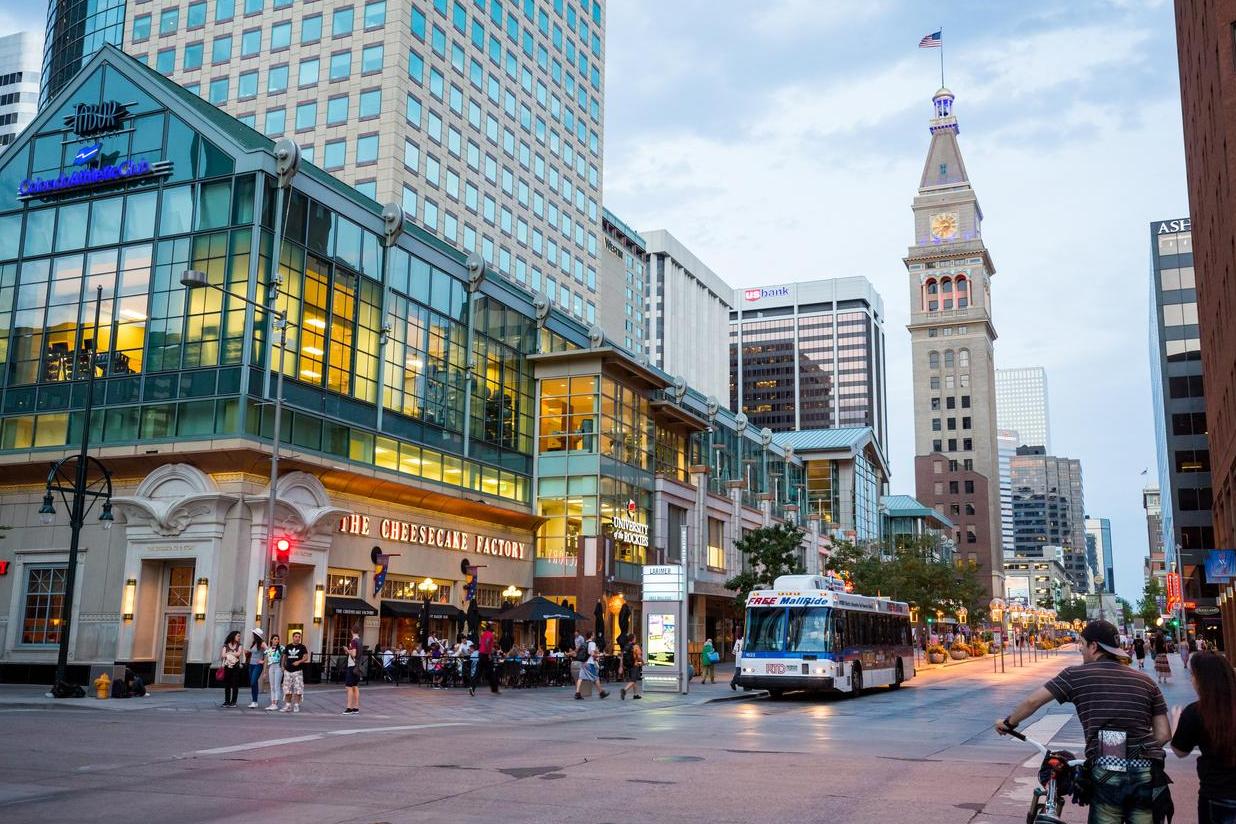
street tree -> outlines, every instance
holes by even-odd
[[[1163,588],[1157,578],[1151,577],[1145,581],[1142,596],[1137,606],[1136,615],[1144,620],[1148,626],[1153,626],[1162,613],[1158,604],[1157,598],[1165,595]]]
[[[736,548],[745,556],[744,570],[726,581],[726,588],[736,591],[736,606],[744,608],[748,594],[753,590],[765,586],[771,587],[778,576],[805,573],[801,558],[801,543],[805,533],[801,528],[790,524],[781,524],[751,530],[736,542]]]
[[[1087,617],[1086,603],[1084,598],[1073,598],[1065,600],[1061,600],[1057,607],[1057,620],[1071,622],[1075,620],[1086,621]]]

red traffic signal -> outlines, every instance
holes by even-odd
[[[285,536],[275,539],[272,546],[271,577],[275,579],[283,579],[287,577],[290,570],[290,558],[293,545],[291,540]]]

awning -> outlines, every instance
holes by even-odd
[[[423,606],[421,603],[416,602],[393,600],[383,600],[381,604],[381,615],[384,617],[411,618],[415,619],[420,617]]]
[[[329,614],[344,615],[372,616],[378,614],[378,610],[365,601],[359,598],[338,596],[327,596],[325,607]]]
[[[430,608],[430,617],[439,619],[462,620],[465,615],[464,611],[455,606],[449,604],[435,603],[431,603]]]

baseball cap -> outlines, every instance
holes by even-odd
[[[1122,658],[1128,658],[1127,654],[1120,646],[1118,629],[1111,623],[1103,620],[1096,620],[1088,623],[1081,633],[1082,640],[1096,643],[1102,649],[1112,655]]]

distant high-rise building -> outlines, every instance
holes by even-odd
[[[0,151],[12,142],[37,113],[41,71],[40,66],[41,36],[32,32],[20,32],[0,38]]]
[[[648,259],[645,316],[647,324],[646,337],[650,362],[672,375],[684,377],[690,385],[724,403],[729,381],[726,343],[733,290],[667,230],[653,230],[641,233],[647,244]]]
[[[887,445],[887,415],[883,300],[866,277],[849,277],[734,290],[729,333],[729,395],[731,407],[746,414],[753,426],[780,431],[870,426],[882,451]]]
[[[120,46],[124,38],[126,0],[50,0],[47,7],[45,38],[43,43],[42,84],[39,100],[40,107],[61,90],[83,66],[88,58],[106,44]],[[160,17],[173,13],[179,15],[179,10],[174,6],[167,10],[159,10]],[[232,5],[238,0],[223,0],[218,5]]]
[[[997,433],[999,464],[1000,492],[1002,531],[1002,548],[1006,558],[1015,551],[1012,491],[1011,463],[1019,444],[1019,434],[1014,431],[1000,429]]]
[[[1093,574],[1087,561],[1085,513],[1081,465],[1079,460],[1046,455],[1042,447],[1019,447],[1011,461],[1015,552],[1028,552],[1045,545],[1059,546],[1064,549],[1064,565],[1076,591],[1089,592]]]
[[[598,322],[612,340],[622,340],[627,350],[638,356],[647,355],[647,325],[645,321],[645,300],[648,266],[647,243],[642,236],[607,209],[602,210],[602,225],[604,236],[604,249],[601,255],[600,276],[598,283]]]
[[[1167,569],[1163,543],[1163,535],[1160,490],[1154,487],[1143,488],[1143,507],[1146,518],[1148,542],[1148,553],[1144,562],[1144,573],[1147,580],[1154,578],[1164,585]]]
[[[914,396],[916,499],[942,511],[957,524],[957,559],[975,564],[991,595],[1003,594],[1002,521],[1000,504],[996,400],[993,357],[996,334],[992,314],[990,278],[996,270],[981,236],[982,211],[970,182],[957,141],[958,123],[953,111],[954,94],[942,88],[933,96],[934,116],[930,122],[931,142],[913,208],[915,224],[914,241],[905,260],[909,278]]]
[[[1203,564],[1206,552],[1216,547],[1212,518],[1212,481],[1206,400],[1208,392],[1203,368],[1191,225],[1188,217],[1150,223],[1150,308],[1149,329],[1151,380],[1164,548],[1169,569],[1181,572],[1185,600],[1213,607],[1219,586],[1205,583]],[[1231,369],[1228,361],[1220,370]]]
[[[112,43],[267,137],[296,139],[303,157],[379,203],[399,203],[408,219],[456,248],[481,255],[492,271],[534,292],[588,324],[596,323],[603,232],[601,222],[603,145],[605,6],[599,2],[484,3],[363,1],[327,4],[292,0],[200,0],[162,5],[120,0],[51,0],[48,12],[42,100],[47,102],[104,42]]]
[[[1104,578],[1102,588],[1104,592],[1115,594],[1114,564],[1114,558],[1110,519],[1087,517],[1084,522],[1088,541],[1093,540],[1095,551],[1095,571],[1101,573]]]
[[[1042,446],[1047,453],[1051,454],[1050,435],[1050,421],[1046,370],[1042,367],[996,369],[995,374],[997,412],[999,429],[1017,431],[1020,441],[1017,445]]]

